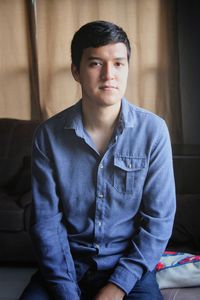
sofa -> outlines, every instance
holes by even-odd
[[[31,200],[31,145],[34,132],[39,123],[38,121],[31,121],[11,119],[0,119],[0,246],[0,263],[21,263],[34,262],[35,258],[28,232],[29,227]]]
[[[161,261],[165,263],[164,268],[161,264],[161,270],[157,272],[157,278],[163,295],[165,300],[173,299],[174,300],[193,300],[200,299],[200,216],[200,145],[173,145],[173,160],[176,188],[176,194],[177,208],[172,235],[167,246],[166,250],[168,253],[164,255]]]
[[[11,119],[0,119],[0,246],[0,263],[36,264],[35,254],[33,250],[28,232],[30,219],[31,197],[31,147],[33,135],[36,128],[40,122]],[[200,145],[173,145],[173,156],[177,198],[177,209],[172,236],[169,242],[166,250],[172,253],[188,253],[192,255],[200,255],[200,224],[199,220],[200,206]],[[160,287],[165,300],[173,299],[176,300],[200,299],[200,267],[199,270],[199,285],[191,286],[180,281],[174,280],[176,284],[169,281],[170,272],[168,276],[168,283],[166,274],[162,276],[162,272],[167,272],[171,268],[161,269],[157,270]],[[188,282],[194,277],[188,273]],[[179,273],[175,273],[177,279]]]

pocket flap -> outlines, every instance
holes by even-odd
[[[115,156],[114,159],[114,165],[119,168],[126,171],[136,171],[145,168],[145,158],[135,158],[131,157]]]

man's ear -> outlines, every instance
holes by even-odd
[[[79,71],[78,71],[76,66],[72,63],[71,66],[71,72],[75,80],[80,83],[80,80]]]

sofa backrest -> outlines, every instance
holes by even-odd
[[[179,194],[200,194],[200,145],[173,145],[173,157],[174,169],[176,185],[176,193]]]
[[[10,119],[6,118],[4,119],[0,119],[0,187],[4,187],[10,184],[16,176],[18,176],[20,172],[24,169],[30,168],[31,147],[32,143],[33,135],[37,126],[39,125],[39,121],[29,120],[24,120]]]
[[[173,156],[175,176],[176,185],[177,201],[177,207],[175,219],[173,229],[172,235],[168,246],[168,250],[173,250],[181,252],[186,252],[190,253],[199,254],[200,252],[200,225],[199,221],[200,201],[200,145],[173,145]]]

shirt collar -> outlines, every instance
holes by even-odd
[[[74,129],[79,132],[79,134],[83,135],[83,131],[84,131],[83,127],[82,114],[82,104],[81,106],[82,101],[80,99],[76,104],[69,108],[70,113],[66,115],[66,120],[64,128],[67,129]],[[124,98],[122,98],[120,115],[119,118],[118,128],[124,129],[125,128],[134,127],[134,113],[133,106]]]
[[[64,128],[67,129],[77,129],[83,126],[82,117],[82,112],[81,101],[80,99],[77,103],[66,110],[67,111],[65,124]]]
[[[134,127],[134,110],[132,105],[124,98],[122,98],[121,109],[119,119],[119,127],[120,125],[122,129],[131,127],[130,128]]]

